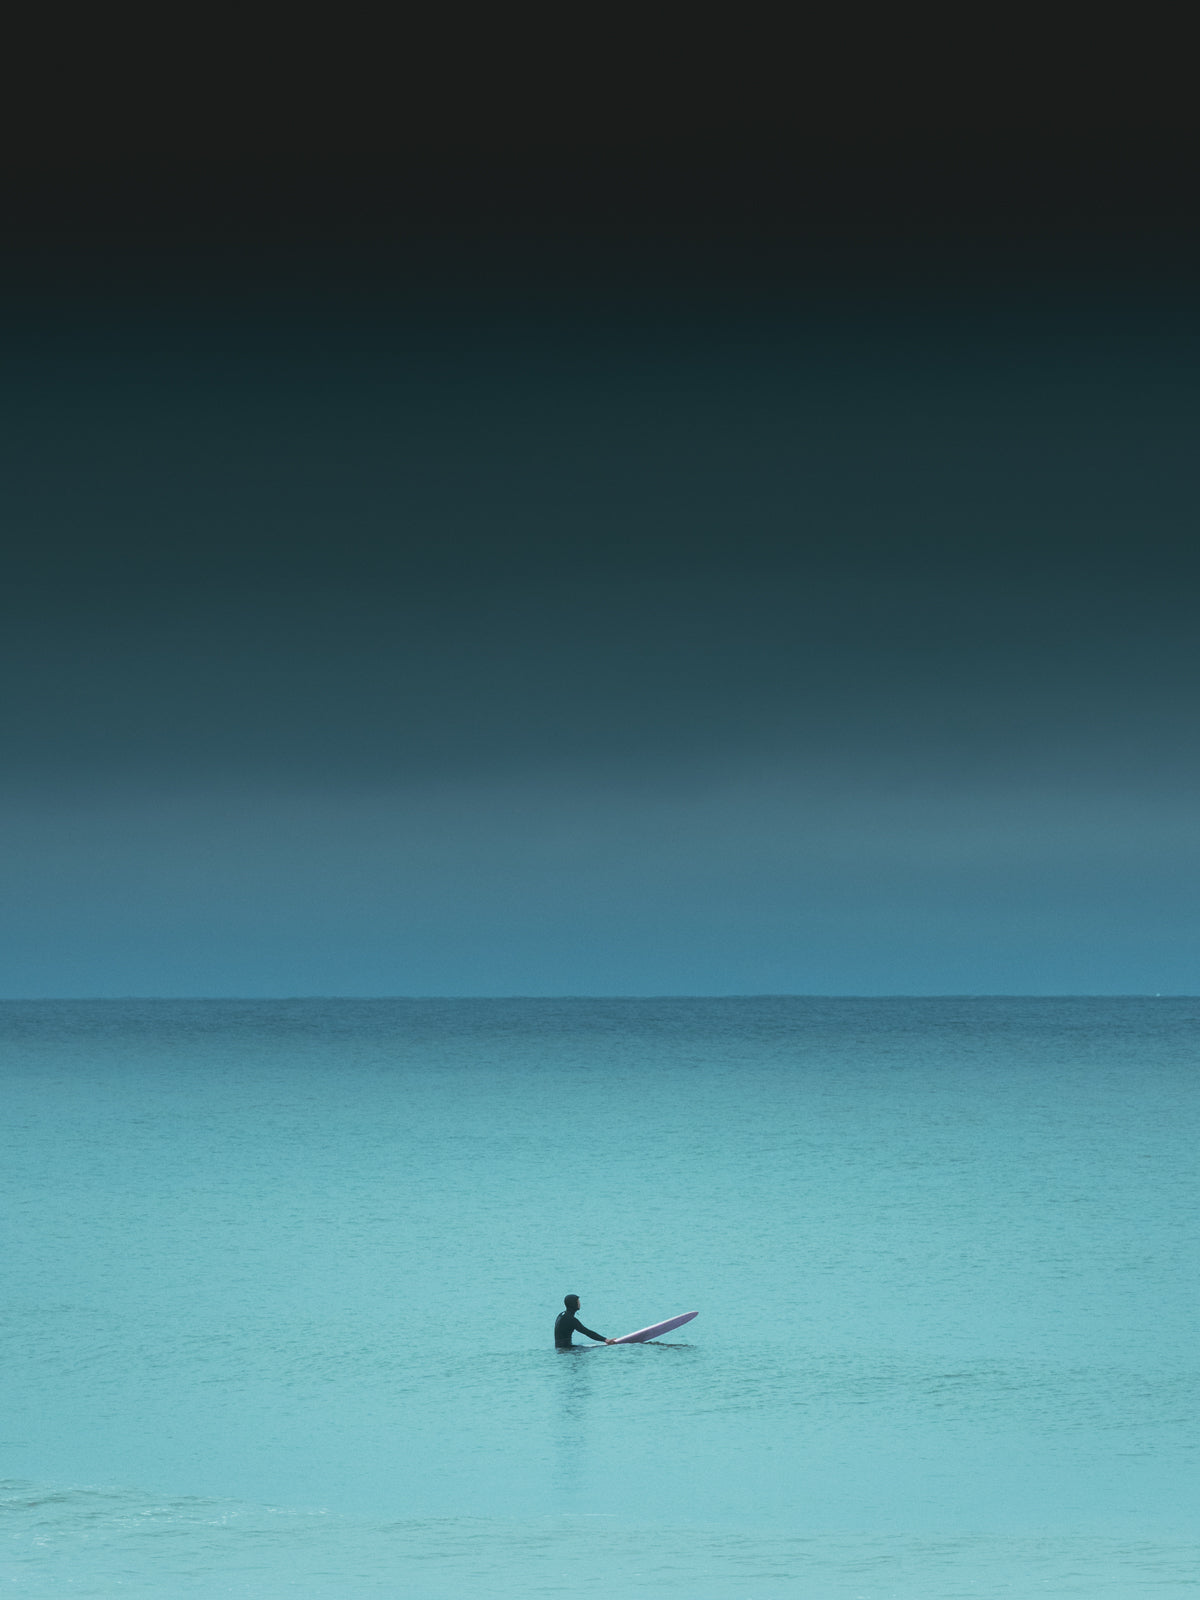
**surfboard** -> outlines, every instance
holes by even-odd
[[[613,1341],[616,1344],[642,1342],[646,1342],[683,1325],[697,1316],[699,1312],[691,1311],[628,1334]]]

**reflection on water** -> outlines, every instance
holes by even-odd
[[[558,1408],[554,1421],[555,1453],[554,1482],[560,1509],[573,1510],[579,1502],[585,1478],[584,1469],[590,1444],[588,1424],[592,1394],[592,1350],[578,1346],[568,1350],[555,1350],[551,1358],[555,1368],[553,1387]]]

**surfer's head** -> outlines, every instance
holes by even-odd
[[[579,1309],[580,1305],[580,1300],[578,1295],[574,1294],[567,1294],[564,1298],[564,1304],[567,1309],[574,1311]]]

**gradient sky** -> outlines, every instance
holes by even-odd
[[[966,155],[948,134],[897,161],[882,130],[834,155],[792,126],[783,145],[705,125],[685,152],[638,119],[621,150],[593,147],[586,181],[522,123],[501,160],[483,160],[480,128],[434,159],[414,139],[370,159],[340,147],[282,177],[277,144],[234,126],[259,166],[237,176],[175,132],[180,182],[158,182],[172,149],[87,169],[58,146],[16,174],[16,260],[6,281],[4,755],[0,792],[0,994],[35,995],[1196,992],[1199,923],[1195,250],[1180,234],[1179,162],[1136,142],[1135,178],[1115,187],[1111,136],[998,160],[996,139]]]

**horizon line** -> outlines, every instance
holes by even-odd
[[[610,993],[537,994],[533,993],[477,994],[454,993],[268,994],[192,994],[55,995],[51,994],[0,996],[0,1004],[75,1003],[279,1003],[389,1001],[547,1002],[757,1000],[967,1000],[1200,999],[1200,994],[1184,991],[1046,991],[919,991],[840,992],[794,991],[731,991],[716,993],[663,992],[650,994]]]

